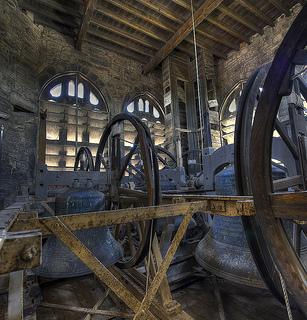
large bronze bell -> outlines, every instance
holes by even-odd
[[[212,223],[211,229],[199,243],[196,249],[195,255],[198,262],[203,268],[220,277],[237,283],[257,287],[265,287],[254,261],[251,253],[249,249],[242,223],[240,217],[230,217],[214,216]],[[236,195],[234,166],[230,166],[219,172],[215,177],[215,189],[217,194],[222,195]],[[275,179],[285,178],[285,173],[281,170],[273,166],[272,169]]]
[[[50,236],[43,245],[43,256],[42,265],[35,270],[37,275],[49,278],[63,278],[80,276],[91,273],[91,272],[66,246],[53,236]],[[91,188],[81,189],[76,182],[71,190],[69,189],[58,195],[55,202],[55,210],[56,214],[72,214],[89,212],[94,211],[100,211],[105,209],[105,198],[104,194]],[[73,232],[94,254],[104,265],[109,266],[115,264],[122,256],[122,249],[120,245],[114,238],[108,227],[101,227]]]

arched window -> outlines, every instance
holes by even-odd
[[[245,81],[241,81],[235,85],[230,91],[223,102],[220,114],[221,133],[223,140],[223,144],[230,144],[234,143],[234,139],[235,125],[237,110],[239,101],[243,88]]]
[[[46,151],[45,162],[50,170],[73,170],[75,156],[77,151],[80,146],[88,146],[95,156],[98,144],[103,131],[109,119],[109,113],[106,102],[103,96],[96,86],[82,74],[78,73],[68,73],[52,77],[43,87],[40,94],[40,104],[41,112],[46,112]]]
[[[152,137],[156,145],[164,146],[165,142],[164,112],[157,101],[152,95],[148,93],[143,93],[145,94],[140,94],[129,100],[124,106],[124,112],[135,115],[135,116],[139,117],[142,121],[146,123],[149,128],[151,132]],[[127,127],[125,130],[125,144],[129,147],[133,142],[136,134]]]

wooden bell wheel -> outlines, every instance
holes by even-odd
[[[263,85],[270,67],[270,63],[257,69],[250,77],[246,83],[241,94],[237,111],[235,133],[235,142],[234,144],[236,185],[237,193],[244,196],[248,195],[252,195],[252,190],[250,176],[250,163],[249,159],[251,144],[250,146],[251,131],[254,115],[259,99]],[[256,218],[252,217],[242,217],[242,222],[245,232],[246,239],[261,277],[271,292],[280,302],[284,303],[284,299],[282,295],[282,290],[275,264],[269,251],[268,245],[262,234]]]
[[[137,117],[126,114],[118,114],[109,123],[105,129],[98,146],[95,166],[95,170],[98,171],[103,167],[107,172],[109,179],[108,210],[127,207],[127,203],[131,206],[149,206],[158,205],[160,201],[159,176],[157,159],[153,143],[150,137],[150,133]],[[122,268],[131,268],[141,263],[149,251],[150,240],[154,231],[154,221],[147,221],[146,222],[123,224],[114,229],[115,238],[122,244],[124,251],[123,259],[116,264]],[[129,188],[125,188],[123,182],[125,174],[129,169],[133,155],[138,147],[140,151],[140,155],[138,173],[142,178],[143,182],[143,186],[142,190],[134,190]],[[137,135],[131,149],[125,154],[124,150],[123,135],[123,130],[124,122],[128,122],[135,128]],[[109,149],[109,160],[107,165],[105,159],[105,155],[107,146]]]
[[[163,147],[159,146],[155,146],[155,150],[160,170],[163,169],[173,169],[177,168],[177,161],[174,155],[166,149]],[[129,167],[131,171],[132,171],[136,169],[133,165],[129,164]],[[135,155],[140,153],[140,149],[138,147],[135,151]]]
[[[307,278],[306,267],[301,260],[297,251],[286,233],[281,217],[300,224],[306,222],[306,202],[307,198],[306,187],[306,125],[291,131],[291,135],[284,129],[280,135],[292,153],[297,164],[299,175],[294,183],[294,177],[290,177],[284,187],[285,191],[275,193],[272,178],[272,144],[274,129],[278,127],[278,114],[283,97],[289,96],[294,91],[299,92],[303,95],[307,84],[302,80],[306,71],[307,57],[306,45],[307,41],[307,6],[305,5],[288,32],[276,55],[266,78],[256,111],[253,123],[250,144],[250,168],[249,172],[252,192],[255,204],[258,233],[265,241],[273,262],[279,275],[281,275],[280,281],[284,281],[287,289],[303,313],[307,317]],[[295,107],[294,117],[304,110]]]
[[[94,164],[93,157],[91,151],[88,147],[83,146],[81,147],[80,147],[76,156],[74,167],[74,171],[94,171]]]
[[[162,164],[163,168],[166,168],[173,169],[177,167],[177,162],[176,158],[173,154],[163,147],[159,146],[156,146],[155,148],[159,162]]]

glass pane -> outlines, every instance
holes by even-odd
[[[54,87],[50,89],[50,93],[52,97],[60,97],[62,92],[62,83],[55,85]]]
[[[158,111],[154,106],[153,108],[153,113],[154,117],[158,119],[160,116],[159,112]]]
[[[138,110],[140,111],[144,111],[144,101],[141,99],[139,99],[138,104]]]
[[[130,114],[131,113],[134,111],[134,102],[132,102],[127,106],[127,110]]]
[[[147,99],[145,102],[145,112],[149,113],[149,102]]]
[[[78,98],[79,98],[83,99],[84,97],[84,87],[83,83],[79,83],[78,86]]]
[[[229,107],[229,111],[232,113],[234,113],[235,112],[237,108],[237,104],[236,99],[233,99],[233,100],[230,105]]]
[[[68,84],[68,95],[71,96],[75,96],[75,84],[73,80],[70,80]]]
[[[98,105],[99,101],[97,97],[92,93],[92,90],[90,93],[90,103],[93,105]]]

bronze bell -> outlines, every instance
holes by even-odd
[[[195,256],[198,263],[205,269],[219,277],[238,283],[255,287],[265,288],[265,285],[258,271],[248,246],[243,227],[240,217],[230,217],[214,216],[210,230],[206,235],[199,243],[196,249]],[[218,173],[215,177],[215,189],[217,194],[222,195],[236,195],[234,166],[229,166]],[[285,178],[285,172],[273,166],[272,169],[273,175],[276,179]]]
[[[75,277],[85,275],[92,272],[59,240],[54,236],[50,236],[43,245],[43,257],[41,266],[35,269],[35,273],[40,276],[48,278],[60,278]],[[105,197],[103,193],[95,190],[89,186],[86,188],[79,188],[78,184],[75,180],[74,186],[57,195],[55,202],[55,211],[57,215],[84,213],[94,211],[101,211],[105,209]],[[75,231],[74,233],[94,254],[106,267],[114,264],[123,257],[122,247],[114,238],[108,227],[100,227],[84,230]]]

